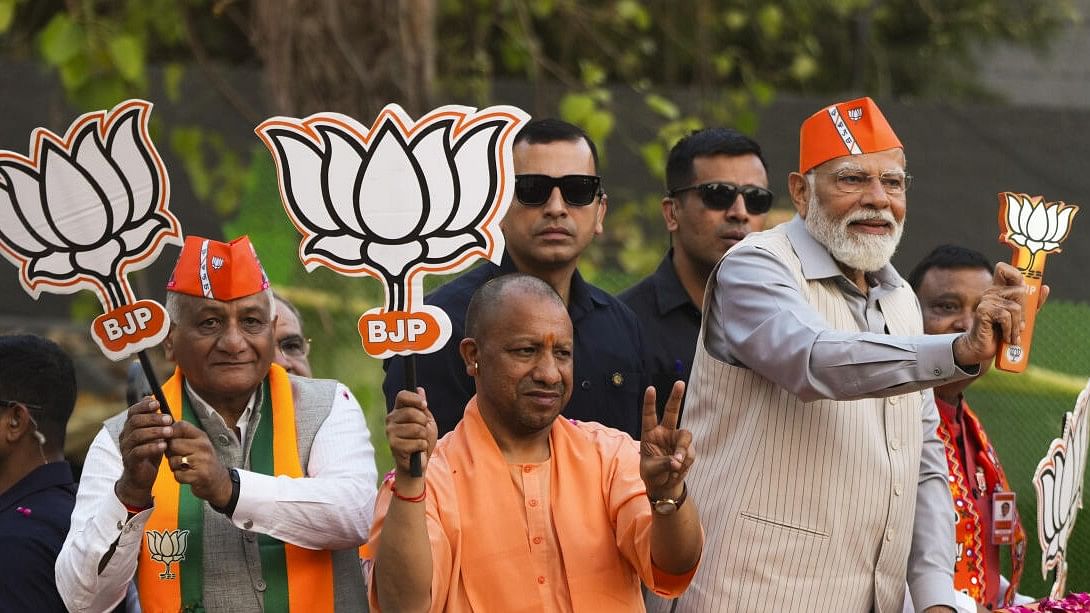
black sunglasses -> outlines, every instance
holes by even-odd
[[[559,187],[562,197],[570,206],[584,206],[592,204],[596,197],[601,195],[600,182],[600,177],[589,175],[567,175],[558,177],[536,174],[521,174],[515,176],[515,194],[520,203],[526,206],[539,206],[544,204],[549,198],[554,187]]]
[[[740,186],[727,182],[713,182],[676,189],[669,192],[669,197],[675,197],[679,194],[691,190],[697,190],[700,194],[704,206],[710,209],[722,211],[729,210],[733,205],[739,193],[742,194],[747,212],[755,215],[767,213],[771,208],[775,194],[768,189],[752,185],[744,185]]]

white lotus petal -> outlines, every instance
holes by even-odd
[[[366,247],[368,257],[374,262],[394,276],[401,275],[409,265],[418,260],[421,256],[423,247],[420,242],[413,242],[390,245],[392,244],[369,243]]]
[[[40,185],[37,177],[31,174],[21,165],[4,165],[11,182],[11,192],[14,196],[14,200],[18,208],[26,219],[28,226],[53,248],[66,248],[66,244],[49,225],[41,199]]]
[[[449,136],[450,122],[443,122],[443,128],[433,129],[415,143],[413,153],[421,167],[430,201],[430,208],[421,234],[428,235],[446,225],[447,219],[455,205],[455,191],[453,170],[451,166],[452,162],[448,157],[447,140]]]
[[[498,124],[480,130],[468,137],[461,140],[455,156],[455,165],[460,178],[461,195],[456,216],[448,227],[452,229],[466,228],[485,209],[491,207],[499,171],[495,154],[491,149],[491,138],[503,125]],[[491,177],[490,181],[482,177]]]
[[[1057,217],[1057,225],[1056,232],[1049,238],[1056,240],[1063,240],[1066,236],[1070,229],[1072,215],[1076,209],[1073,207],[1067,207],[1060,211]]]
[[[321,236],[308,243],[305,252],[309,254],[320,254],[347,265],[357,265],[363,261],[363,252],[364,242],[358,238],[344,235],[336,236]]]
[[[160,555],[164,558],[168,558],[173,557],[176,551],[174,539],[173,539],[171,534],[167,534],[165,530],[160,543]]]
[[[116,241],[111,240],[103,245],[92,250],[80,251],[75,252],[76,264],[83,269],[93,271],[104,276],[112,276],[117,261],[122,253],[120,244]]]
[[[422,213],[422,186],[407,152],[392,130],[381,129],[376,143],[372,142],[371,153],[358,193],[366,195],[360,204],[360,213],[368,222],[368,226],[377,236],[390,240],[403,238],[410,234],[420,220]]]
[[[1042,244],[1042,250],[1046,251],[1050,251],[1055,249],[1059,246],[1059,242],[1049,241],[1044,241]]]
[[[1031,239],[1027,239],[1025,246],[1032,252],[1040,252],[1043,248],[1043,243],[1039,241]]]
[[[69,243],[82,246],[93,245],[111,230],[107,223],[105,203],[89,180],[64,153],[53,147],[46,145],[40,168],[45,188],[45,211],[55,225],[59,234]]]
[[[1026,246],[1027,239],[1024,235],[1020,234],[1013,234],[1008,237],[1010,241],[1020,246]]]
[[[129,189],[125,184],[119,171],[111,164],[102,148],[102,144],[96,137],[96,126],[93,125],[80,133],[74,144],[72,156],[75,163],[91,176],[92,182],[105,194],[105,205],[109,208],[103,210],[104,216],[108,211],[112,219],[107,221],[106,234],[112,233],[125,224],[132,214]]]
[[[138,120],[147,116],[137,112],[128,112],[122,121],[115,122],[107,136],[109,154],[120,168],[131,191],[131,212],[130,221],[145,218],[157,204],[164,186],[160,184],[158,170],[155,166],[152,156],[154,145],[143,138]],[[119,228],[122,224],[115,222],[114,229]]]
[[[479,244],[477,237],[470,234],[463,234],[453,237],[432,237],[425,240],[427,248],[426,257],[428,260],[439,259],[444,259],[466,247],[476,243]]]
[[[167,225],[159,216],[153,216],[138,225],[124,231],[119,235],[117,239],[120,243],[122,251],[126,254],[132,254],[147,246],[158,231],[167,229]]]
[[[289,201],[289,208],[302,224],[313,230],[335,231],[339,229],[336,221],[330,216],[322,191],[322,155],[296,133],[283,130],[270,130],[265,134],[276,144],[281,172],[285,175],[283,182],[285,190],[291,190],[286,195]]]
[[[72,263],[70,257],[71,253],[67,252],[55,251],[43,257],[34,259],[31,266],[31,277],[35,276],[35,273],[49,273],[50,276],[62,275],[67,276],[71,274],[73,270]]]
[[[1018,223],[1017,225],[1018,231],[1024,234],[1028,234],[1027,230],[1029,218],[1033,211],[1033,206],[1028,198],[1026,199],[1022,199],[1019,214]]]
[[[1026,225],[1023,229],[1024,233],[1029,237],[1038,241],[1045,239],[1048,235],[1048,214],[1043,203],[1039,203],[1034,209]]]
[[[17,216],[10,192],[6,189],[0,187],[0,234],[9,245],[16,250],[25,254],[40,253],[48,248],[30,233]]]
[[[1021,230],[1020,219],[1021,204],[1019,199],[1015,196],[1008,193],[1007,196],[1007,220],[1008,228],[1012,231],[1017,231]]]
[[[340,131],[331,128],[321,131],[328,139],[326,156],[329,166],[323,178],[324,186],[329,192],[329,197],[336,217],[343,228],[349,228],[355,232],[363,232],[364,228],[359,219],[358,210],[360,206],[356,191],[364,161],[357,149],[352,145],[355,141]],[[317,183],[313,189],[319,189]]]

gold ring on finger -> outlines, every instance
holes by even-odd
[[[180,465],[184,468],[189,469],[191,466],[188,459],[188,456],[183,456],[180,460]]]

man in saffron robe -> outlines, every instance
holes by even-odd
[[[168,286],[166,306],[172,325],[163,346],[178,368],[162,388],[175,420],[160,412],[157,401],[147,397],[106,422],[89,450],[67,540],[57,561],[56,574],[59,591],[71,611],[103,611],[117,605],[134,575],[143,611],[354,611],[365,607],[364,583],[358,560],[358,546],[366,540],[377,477],[369,435],[361,410],[348,390],[337,382],[295,377],[274,364],[276,308],[263,270],[247,237],[225,243],[189,236]]]
[[[371,546],[377,548],[370,589],[371,605],[385,611],[562,611],[627,612],[644,610],[640,582],[661,596],[676,597],[685,589],[696,570],[704,541],[695,502],[687,499],[685,477],[695,458],[688,431],[675,429],[684,383],[675,383],[661,424],[656,417],[654,387],[645,391],[641,442],[601,424],[558,419],[572,391],[573,327],[562,300],[551,287],[536,277],[518,273],[492,279],[476,292],[468,308],[466,334],[459,347],[467,373],[475,379],[476,392],[456,429],[436,444],[437,428],[423,391],[401,391],[387,420],[387,434],[397,467],[380,491]],[[426,476],[414,479],[409,472],[409,457],[415,451],[425,451]]]

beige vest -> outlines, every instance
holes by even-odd
[[[921,451],[920,393],[873,399],[805,402],[753,371],[721,362],[706,352],[702,327],[684,410],[684,427],[692,431],[697,458],[688,478],[691,495],[699,505],[707,542],[698,574],[679,604],[677,611],[902,611]],[[807,281],[783,227],[749,237],[748,243],[768,250],[792,270],[803,295],[834,330],[860,331],[840,290],[832,279]],[[920,314],[915,296],[906,285],[879,302],[891,335],[922,335]],[[706,295],[713,295],[718,268],[711,275]]]
[[[262,577],[260,556],[256,533],[238,529],[223,515],[212,510],[206,502],[204,512],[204,546],[203,550],[204,580],[204,606],[206,611],[262,611],[265,583]],[[336,390],[336,381],[291,377],[300,461],[305,471],[316,433],[330,413]],[[332,552],[333,565],[335,608],[336,612],[365,611],[367,605],[363,577],[357,548]],[[221,462],[230,467],[248,468],[250,446],[261,412],[255,411],[246,433],[246,439],[241,446],[234,435],[219,421],[202,419],[202,424]],[[105,425],[116,445],[127,414],[123,413],[106,420]]]

